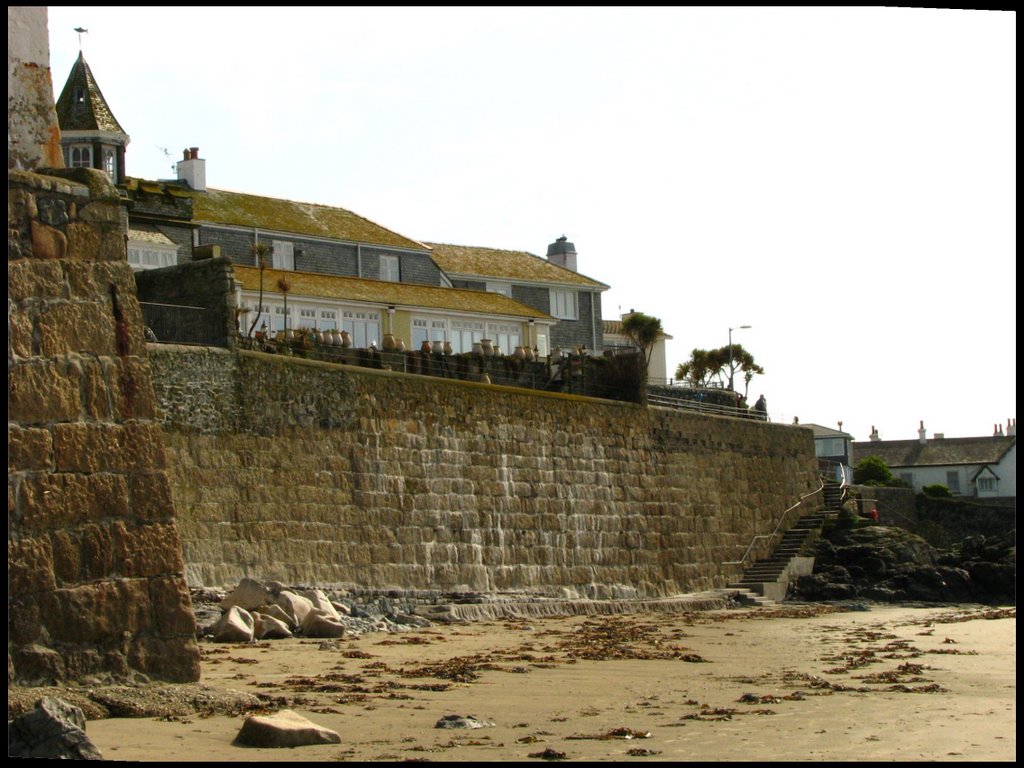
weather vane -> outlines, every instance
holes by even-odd
[[[84,33],[88,33],[88,29],[86,29],[81,27],[77,27],[73,30],[78,33],[79,46],[81,51],[82,45],[82,39],[81,35]]]

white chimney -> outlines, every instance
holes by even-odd
[[[918,432],[919,438],[919,442],[923,445],[926,441],[926,431],[923,425],[923,420],[920,420],[920,426]]]
[[[206,191],[205,168],[205,160],[199,158],[199,147],[192,147],[184,150],[184,159],[178,162],[176,167],[178,180],[186,182],[193,191]]]
[[[549,262],[568,269],[574,272],[577,272],[577,253],[573,243],[567,241],[567,237],[563,235],[547,247],[547,258]]]
[[[1006,436],[1015,436],[1015,426],[1016,422],[1014,417],[1013,419],[1008,419],[1007,423],[1006,432]]]

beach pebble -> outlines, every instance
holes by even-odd
[[[446,715],[437,721],[434,728],[462,728],[473,729],[494,726],[494,723],[478,719],[472,715],[466,716],[453,715]]]

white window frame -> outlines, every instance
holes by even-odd
[[[557,318],[565,320],[578,320],[578,293],[574,290],[552,288],[550,291],[550,314]]]
[[[272,267],[275,269],[294,271],[294,243],[289,241],[272,240]]]
[[[454,354],[473,352],[473,343],[482,341],[486,332],[486,324],[483,320],[452,318],[449,323],[450,329],[450,340]]]
[[[338,310],[334,309],[320,308],[318,314],[319,315],[317,328],[320,330],[334,330],[338,329]]]
[[[504,354],[509,355],[513,353],[516,347],[522,345],[522,329],[520,325],[516,323],[509,323],[487,322],[487,328],[488,336],[492,341],[492,345],[496,348],[501,350]]]
[[[103,169],[111,180],[116,180],[116,158],[114,150],[107,148],[102,149]]]
[[[134,270],[146,270],[172,266],[177,263],[177,247],[173,245],[167,245],[135,240],[129,240],[127,247],[127,261]]]
[[[400,282],[400,261],[398,256],[383,254],[379,256],[379,264],[380,280],[390,282]]]
[[[347,331],[350,335],[353,348],[367,348],[373,343],[379,344],[381,338],[380,311],[363,309],[342,309],[342,322],[341,329]]]
[[[491,292],[503,295],[509,298],[512,298],[512,283],[496,282],[485,282],[485,289],[487,292]]]
[[[92,168],[92,146],[85,144],[76,144],[69,147],[68,160],[68,166],[74,168],[81,167]]]

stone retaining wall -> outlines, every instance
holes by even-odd
[[[118,193],[102,171],[55,169],[44,175],[9,170],[8,371],[9,553],[8,579],[9,681],[43,683],[107,674],[130,678],[135,672],[170,681],[194,681],[199,673],[194,617],[186,585],[159,425],[154,422],[155,405],[134,281],[126,260]]]
[[[188,580],[191,586],[231,586],[244,576],[313,585],[379,589],[502,592],[599,597],[655,597],[722,587],[739,572],[735,564],[755,535],[774,531],[784,510],[818,486],[812,438],[808,430],[613,402],[348,367],[260,353],[149,345],[155,392],[160,404]],[[821,503],[815,495],[792,518]]]

